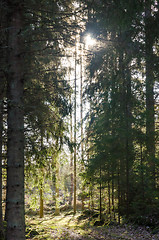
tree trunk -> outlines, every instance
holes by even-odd
[[[114,174],[112,171],[112,208],[113,216],[113,220],[115,220],[115,210],[114,197]]]
[[[76,67],[77,63],[77,53],[76,44],[75,47],[75,92],[74,107],[74,145],[75,143],[74,150],[74,214],[76,214],[76,186],[77,188],[76,183],[76,91],[77,85],[76,87],[77,75],[76,69],[77,65]],[[76,43],[76,38],[75,40],[75,45]]]
[[[143,204],[144,202],[145,198],[145,194],[144,179],[144,175],[143,160],[143,148],[142,150],[143,146],[142,148],[142,143],[140,143],[140,161],[141,175],[140,173],[141,177],[141,194]]]
[[[59,201],[59,165],[57,161],[57,158],[56,161],[56,173],[55,180],[56,178],[55,187],[55,191],[56,195],[55,200],[55,215],[59,215],[60,214]]]
[[[99,204],[100,218],[100,222],[102,219],[102,181],[101,177],[102,179],[101,170],[101,165],[100,167],[100,178],[99,191]]]
[[[151,0],[145,0],[145,51],[146,71],[146,138],[147,156],[149,165],[150,173],[150,181],[151,187],[150,185],[151,190],[155,190],[155,131],[154,110],[154,84],[153,63],[153,45],[154,37],[152,33],[153,30],[152,27],[151,4]]]
[[[70,173],[71,181],[70,195],[69,200],[69,205],[72,206],[73,194],[73,154],[71,150],[70,161],[70,169],[71,175]],[[72,113],[71,111],[70,120],[70,139],[72,144],[73,138],[73,122],[72,124],[73,120],[72,122],[73,118]],[[71,97],[69,98],[71,99]],[[70,101],[71,104],[71,100]]]
[[[2,203],[2,138],[3,122],[3,101],[0,97],[0,239],[3,238],[4,234],[3,227],[3,218]]]
[[[120,162],[119,160],[118,167],[118,176],[117,180],[118,184],[118,189],[117,187],[118,191],[118,222],[120,225],[120,213],[121,203],[121,199],[120,195],[121,197],[120,184]]]
[[[3,105],[4,97],[6,93],[6,78],[4,73],[4,69],[5,69],[7,63],[6,62],[7,50],[6,52],[7,40],[7,35],[5,31],[1,31],[0,42],[0,56],[1,60],[0,69],[0,239],[4,237],[3,221],[3,217],[2,202],[4,200],[2,197],[2,178],[3,174],[2,173],[2,151],[3,137],[2,132],[3,134]],[[7,26],[7,15],[5,7],[6,5],[6,0],[2,1],[4,2],[1,1],[0,8],[0,29],[5,29]]]
[[[83,47],[81,42],[80,49],[81,47],[80,52],[81,54],[80,59],[81,57],[80,61],[81,65],[80,74],[80,81],[81,79],[80,83],[81,87],[80,85],[80,97],[81,107],[80,116],[81,120],[80,118],[81,124],[81,170],[83,173],[84,169],[84,155],[83,140]],[[83,193],[85,189],[83,183],[82,184],[82,200],[81,198],[82,206],[82,211],[84,211],[84,195]]]
[[[130,59],[127,63],[126,70],[126,84],[125,88],[126,96],[125,107],[125,111],[126,129],[127,129],[126,136],[126,142],[125,146],[126,150],[126,206],[126,214],[128,218],[129,214],[130,210],[129,211],[130,205],[130,169],[132,165],[133,160],[133,156],[132,151],[133,153],[132,132],[132,113],[131,92],[131,73],[129,67]]]
[[[7,227],[7,231],[6,236],[7,240],[21,240],[25,239],[25,229],[24,206],[24,124],[23,101],[23,77],[24,79],[23,72],[24,72],[23,65],[24,62],[23,57],[23,50],[24,52],[22,37],[21,35],[23,19],[23,7],[21,1],[16,1],[8,1],[9,16],[8,19],[9,23],[8,30],[8,67],[9,65],[8,74],[8,87],[7,91],[8,103],[8,137],[7,160],[8,158],[7,167],[7,205],[6,209]]]
[[[40,218],[43,218],[44,214],[43,201],[43,191],[41,186],[40,193],[40,213],[39,211]]]

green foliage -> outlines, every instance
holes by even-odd
[[[155,165],[157,172],[158,166],[155,157],[149,156],[149,151],[147,146],[149,136],[153,140],[148,134],[149,130],[146,123],[156,121],[156,129],[157,127],[157,120],[156,116],[148,118],[147,110],[152,104],[151,99],[155,99],[156,93],[147,94],[149,85],[145,87],[148,71],[155,71],[151,69],[145,71],[148,59],[152,57],[155,62],[155,56],[146,56],[144,51],[146,47],[144,18],[145,4],[138,1],[120,1],[101,1],[100,4],[91,6],[88,3],[89,15],[88,29],[94,30],[98,25],[98,30],[95,34],[97,39],[102,42],[101,47],[93,52],[91,59],[89,59],[89,75],[91,84],[87,84],[86,92],[91,107],[89,116],[91,119],[87,131],[89,142],[88,154],[89,158],[84,177],[94,185],[107,185],[108,195],[109,200],[108,204],[111,215],[116,217],[114,211],[118,212],[118,221],[120,221],[120,216],[129,217],[132,213],[133,219],[140,217],[144,212],[147,219],[152,209],[151,207],[152,201],[156,207],[158,203],[153,200],[158,198],[158,181],[156,177],[156,189],[152,189],[152,184],[156,176],[151,167]],[[152,8],[155,7],[155,14],[152,9],[151,24],[155,24],[156,14],[158,14],[159,8],[155,6],[155,2],[151,2]],[[155,79],[151,73],[151,81],[157,84]],[[149,48],[155,48],[155,40],[152,44]],[[158,148],[156,148],[156,157],[158,153]],[[155,33],[156,26],[153,25]],[[157,139],[154,144],[157,146]],[[151,29],[147,29],[148,33]],[[156,105],[158,100],[156,98]]]

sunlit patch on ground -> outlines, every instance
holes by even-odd
[[[122,239],[125,240],[159,240],[159,233],[153,234],[145,228],[141,227],[136,227],[132,225],[125,225],[127,224],[122,225],[100,226],[93,226],[91,220],[88,216],[84,217],[80,212],[75,215],[71,212],[70,213],[62,213],[58,216],[54,216],[54,214],[48,214],[42,219],[37,216],[39,215],[26,215],[26,222],[27,226],[26,230],[26,239],[35,240],[66,240],[103,240],[101,239],[110,240]]]

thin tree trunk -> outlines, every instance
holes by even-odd
[[[72,206],[73,194],[73,183],[74,185],[73,180],[73,154],[71,151],[70,160],[70,165],[71,177],[70,175],[71,179],[71,187],[70,192],[69,205]],[[73,125],[72,121],[73,123],[72,118],[73,117],[72,114],[71,112],[70,121],[71,128],[70,131],[70,139],[72,144],[73,138],[73,126],[72,123]]]
[[[44,214],[43,201],[43,190],[41,185],[40,194],[40,212],[39,216],[40,214],[40,218],[43,218]]]
[[[118,183],[118,222],[120,225],[120,212],[121,203],[121,199],[120,195],[121,197],[120,186],[120,162],[119,160],[118,167],[118,181],[117,179]]]
[[[129,60],[126,67],[126,90],[125,88],[126,94],[126,103],[125,110],[126,128],[127,129],[126,136],[126,145],[125,143],[126,151],[126,203],[127,207],[126,212],[127,218],[129,215],[130,209],[129,211],[130,205],[130,168],[132,164],[133,160],[132,149],[133,144],[132,141],[132,113],[131,94],[131,73],[129,67]]]
[[[94,199],[93,188],[92,183],[90,188],[91,202],[91,210],[94,210]]]
[[[42,174],[42,178],[40,184],[40,211],[39,212],[40,218],[43,218],[44,214],[43,199],[43,181],[44,175],[43,174],[43,170],[41,167],[40,172]],[[41,152],[43,148],[43,129],[41,129]]]
[[[7,240],[15,240],[19,239],[21,240],[25,239],[24,197],[24,124],[23,101],[23,84],[24,78],[23,74],[24,70],[23,65],[24,62],[23,57],[23,50],[24,52],[22,37],[21,35],[23,19],[23,6],[21,1],[8,1],[9,16],[8,37],[8,67],[9,65],[8,74],[8,87],[7,91],[8,95],[8,137],[7,160],[8,158],[7,167],[7,205],[6,209],[7,227],[7,232],[6,236]]]
[[[102,219],[102,181],[101,176],[102,178],[101,173],[101,165],[100,167],[100,179],[99,192],[99,203],[100,217],[100,222]]]
[[[115,221],[115,210],[114,197],[114,174],[112,171],[112,206],[113,218]]]
[[[77,88],[76,90],[77,86],[76,87],[77,75],[76,69],[77,61],[77,55],[76,42],[76,38],[75,40],[75,91],[74,106],[74,145],[75,143],[74,150],[74,214],[76,214],[76,186],[77,188],[76,183],[76,94]]]
[[[55,179],[56,177],[55,188],[56,195],[55,202],[55,215],[59,215],[60,214],[59,201],[59,165],[57,159],[56,160],[56,174]]]
[[[108,169],[108,212],[111,218],[111,202],[110,189],[110,173]]]
[[[80,59],[81,64],[81,68],[80,73],[81,74],[80,78],[81,82],[79,83],[81,83],[80,90],[80,95],[81,107],[80,116],[81,120],[80,118],[81,122],[81,167],[82,165],[81,169],[83,173],[84,169],[84,156],[83,141],[83,51],[82,44],[80,45],[81,49],[80,48],[81,52],[81,61]],[[81,198],[82,202],[82,211],[84,211],[84,195],[83,193],[85,189],[84,190],[84,186],[82,182],[82,200]]]
[[[143,154],[142,143],[140,143],[140,160],[141,174],[141,185],[142,199],[143,203],[145,199],[144,181],[144,174],[143,170],[144,172],[143,165]]]
[[[155,188],[155,130],[154,111],[154,84],[153,63],[153,40],[154,42],[152,31],[153,31],[151,26],[152,22],[151,15],[151,0],[145,0],[145,50],[146,70],[146,139],[147,155],[149,164],[150,172],[150,179],[151,189],[154,190]]]

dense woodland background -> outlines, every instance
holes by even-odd
[[[1,239],[6,235],[6,239],[25,239],[25,209],[40,210],[40,217],[43,217],[45,205],[53,207],[56,215],[63,209],[73,208],[74,214],[79,210],[95,212],[99,217],[99,223],[114,221],[119,223],[125,220],[140,224],[151,226],[159,226],[159,118],[159,0],[90,0],[86,1],[40,0],[0,0],[0,152],[0,227]],[[88,33],[97,42],[90,47],[86,46],[85,37]]]

